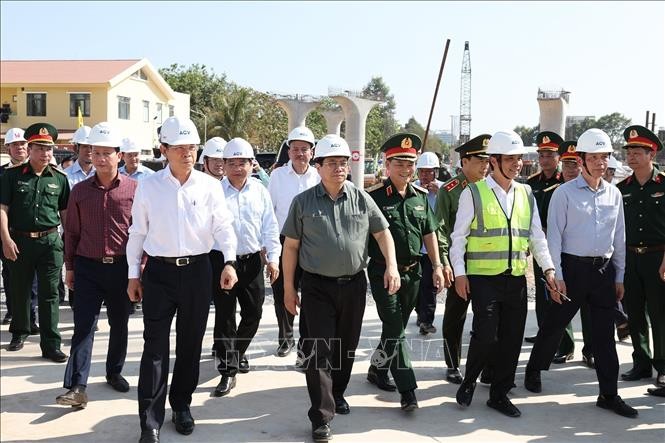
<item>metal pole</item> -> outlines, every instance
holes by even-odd
[[[443,56],[435,89],[431,107],[426,128],[423,140],[423,152],[424,152],[426,145],[427,140],[430,126],[433,113],[438,93],[438,91],[442,75],[446,60],[450,42],[450,39],[447,39]]]

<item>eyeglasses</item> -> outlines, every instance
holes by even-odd
[[[307,147],[309,148],[289,148],[289,152],[290,151],[297,154],[310,152],[311,150],[311,148]]]
[[[177,146],[169,145],[168,149],[179,152],[179,153],[186,152],[195,152],[199,149],[197,145],[175,145]]]
[[[349,167],[348,166],[348,161],[346,160],[343,160],[339,161],[332,161],[324,162],[323,165],[332,169],[343,168]]]

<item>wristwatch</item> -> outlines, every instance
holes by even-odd
[[[234,260],[231,260],[224,262],[224,266],[228,266],[226,265],[233,267],[235,270],[236,268],[236,261]]]

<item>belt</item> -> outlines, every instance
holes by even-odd
[[[628,250],[637,254],[643,254],[651,252],[664,251],[665,251],[665,245],[653,245],[651,246],[627,246]]]
[[[596,257],[578,256],[565,253],[561,255],[573,260],[584,263],[597,264],[605,264],[610,261],[610,258],[602,257],[603,256]]]
[[[11,233],[21,236],[31,238],[41,238],[50,234],[54,232],[57,232],[57,227],[53,227],[44,231],[28,232],[11,229]]]
[[[151,258],[164,263],[175,265],[179,267],[186,266],[208,257],[208,254],[202,254],[198,255],[181,257],[171,257],[149,256]]]
[[[236,260],[238,261],[242,260],[246,260],[260,253],[260,251],[257,251],[257,252],[241,255],[236,255]]]
[[[334,282],[338,284],[345,284],[350,282],[354,280],[360,276],[360,275],[364,275],[364,271],[361,271],[356,274],[352,275],[347,275],[336,277],[331,277],[303,271],[312,277],[316,279],[325,281]]]
[[[413,262],[405,265],[397,264],[398,271],[401,272],[407,272],[409,271],[421,263],[419,261],[415,261]],[[375,261],[375,262],[384,266],[386,266],[386,262],[373,258],[371,259]]]
[[[126,262],[126,255],[116,255],[116,256],[94,257],[96,258],[91,257],[87,257],[81,256],[83,258],[97,262],[105,264],[111,264],[120,263],[124,261]]]

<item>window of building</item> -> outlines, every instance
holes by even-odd
[[[90,117],[90,93],[71,93],[70,96],[70,104],[69,109],[70,113],[70,117],[77,117],[79,108],[83,117]]]
[[[143,70],[141,69],[132,74],[132,77],[143,80],[148,80],[147,76]]]
[[[169,117],[173,117],[174,115],[174,107],[173,105],[169,105]]]
[[[143,103],[143,120],[144,122],[148,122],[150,121],[149,112],[149,101],[144,100],[142,103]]]
[[[27,116],[46,116],[46,93],[26,93],[27,103]]]
[[[128,97],[118,96],[118,118],[128,120],[130,119],[130,98]]]
[[[163,119],[163,115],[162,112],[163,106],[161,103],[157,103],[156,106],[156,122],[158,123],[162,123]]]

